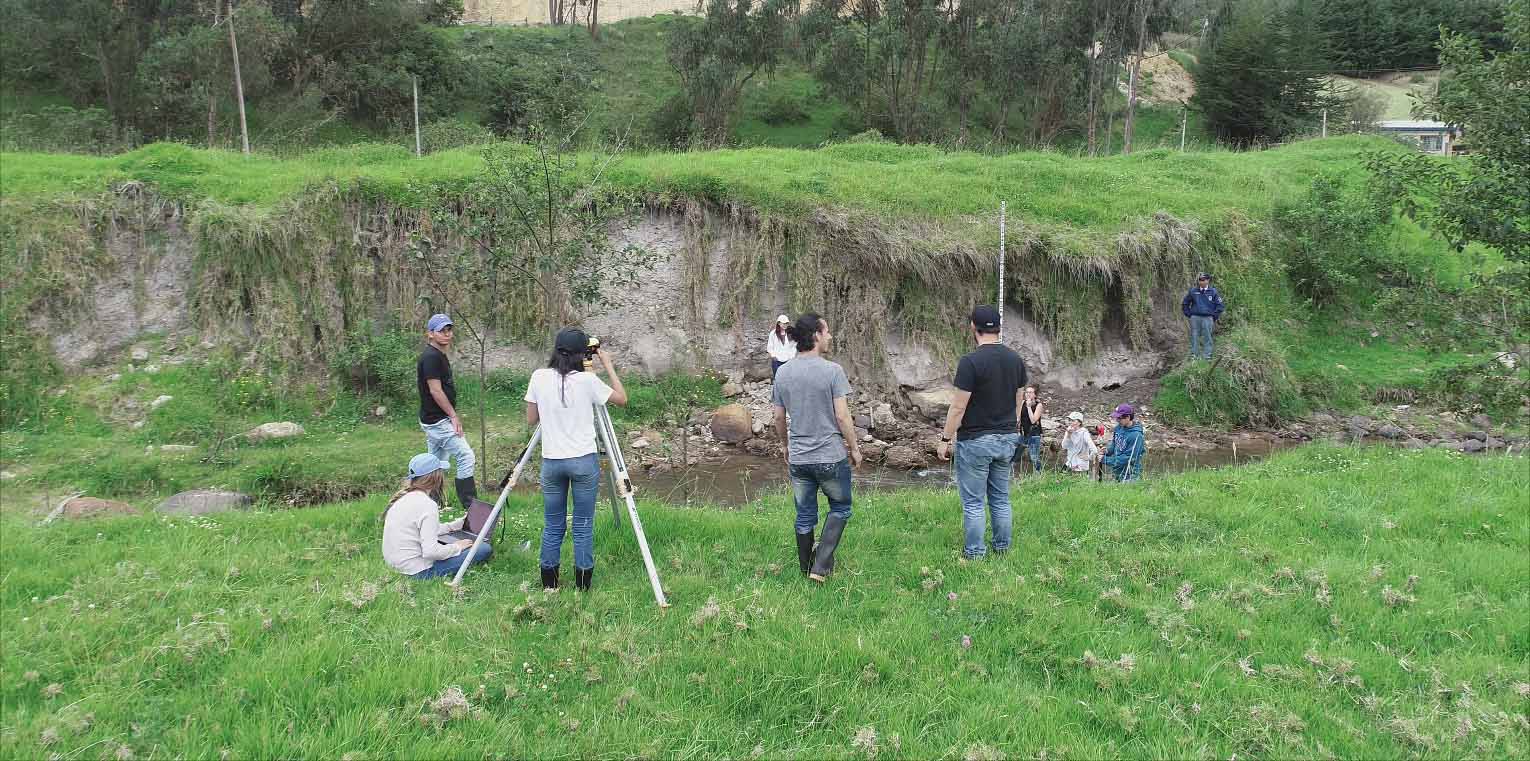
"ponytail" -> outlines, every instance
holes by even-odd
[[[811,351],[816,347],[817,335],[823,327],[823,319],[816,313],[808,312],[799,316],[796,322],[787,328],[786,332],[796,344],[797,350],[801,352]]]
[[[384,520],[394,504],[412,491],[420,491],[429,495],[438,491],[444,486],[444,478],[440,475],[441,471],[437,471],[415,479],[405,478],[400,487],[390,498],[386,507],[379,517],[379,521]]]

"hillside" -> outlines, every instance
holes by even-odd
[[[955,494],[914,492],[858,498],[834,576],[822,589],[806,583],[791,564],[787,497],[777,494],[742,512],[643,505],[644,522],[672,605],[666,612],[654,606],[630,532],[597,514],[595,593],[533,591],[535,558],[514,548],[540,528],[533,505],[518,506],[491,565],[468,573],[463,590],[397,579],[376,556],[382,497],[312,509],[187,517],[147,514],[36,527],[7,492],[1,504],[0,593],[1,754],[7,758],[70,757],[597,757],[909,758],[1298,757],[1385,758],[1424,755],[1519,758],[1530,752],[1527,596],[1523,575],[1530,524],[1524,459],[1316,447],[1254,466],[1174,476],[1125,490],[1060,478],[1030,481],[1016,490],[1016,544],[1006,557],[959,563]]]

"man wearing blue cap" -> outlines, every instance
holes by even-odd
[[[465,510],[477,496],[474,476],[476,461],[475,455],[466,438],[455,406],[456,394],[450,362],[446,354],[453,339],[453,323],[446,314],[434,314],[427,322],[427,344],[417,362],[417,386],[420,398],[419,421],[425,435],[428,452],[443,462],[454,459],[456,467],[455,487],[461,505]]]
[[[1115,480],[1123,483],[1140,480],[1143,460],[1146,448],[1145,438],[1141,424],[1135,419],[1135,411],[1133,405],[1122,403],[1111,414],[1111,418],[1116,422],[1111,441],[1101,456],[1102,464],[1112,469]]]
[[[1188,291],[1182,302],[1182,313],[1190,322],[1191,359],[1202,358],[1210,361],[1213,348],[1213,335],[1215,324],[1219,319],[1225,308],[1223,300],[1216,288],[1212,287],[1210,275],[1203,272],[1198,275],[1196,286]]]

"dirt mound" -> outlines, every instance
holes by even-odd
[[[1150,53],[1143,61],[1141,70],[1143,82],[1139,95],[1143,102],[1158,105],[1176,105],[1188,101],[1194,95],[1195,89],[1193,79],[1189,72],[1165,52]],[[1125,83],[1123,78],[1122,88],[1125,92]]]

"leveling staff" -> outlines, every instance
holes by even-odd
[[[420,425],[426,437],[427,451],[444,463],[450,459],[456,464],[455,489],[462,507],[466,509],[477,496],[474,477],[476,458],[464,435],[463,427],[454,406],[456,395],[450,362],[446,354],[453,340],[453,323],[446,314],[436,314],[429,318],[426,331],[427,343],[417,362],[417,386],[420,398]]]

